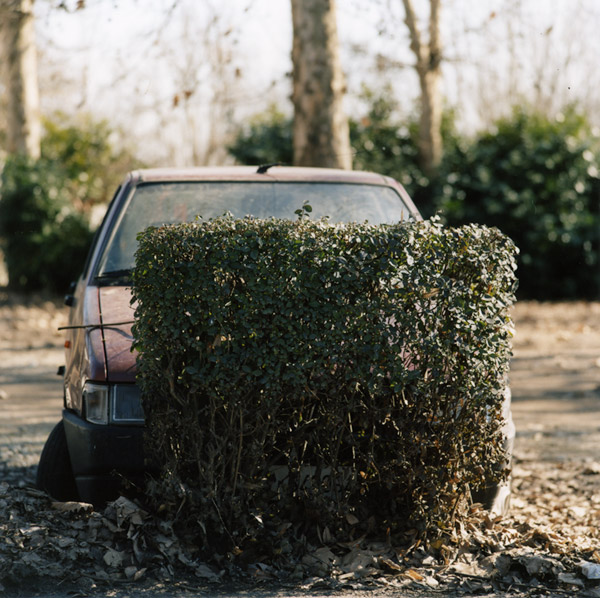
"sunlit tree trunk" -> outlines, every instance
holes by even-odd
[[[293,131],[294,163],[299,166],[315,166],[350,169],[352,162],[348,121],[342,106],[345,84],[340,62],[336,21],[335,0],[292,0],[293,36],[293,84],[294,124]]]
[[[435,174],[442,158],[443,150],[441,131],[442,111],[441,86],[441,46],[439,21],[440,17],[440,0],[430,0],[429,38],[427,45],[423,42],[413,5],[412,0],[403,0],[406,17],[406,23],[410,34],[411,44],[411,49],[416,59],[415,67],[418,75],[421,95],[421,108],[419,128],[419,146],[424,171],[430,175]]]
[[[39,158],[41,132],[36,50],[34,28],[33,0],[0,0],[0,48],[2,63],[2,72],[7,94],[7,149],[9,153],[22,154],[35,158]]]

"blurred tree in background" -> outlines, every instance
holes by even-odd
[[[349,123],[343,107],[346,85],[340,58],[335,0],[291,0],[293,38],[292,49],[292,102],[294,107],[293,136],[294,164],[298,166],[311,166],[352,169],[349,133]]]
[[[275,105],[271,105],[266,111],[256,115],[249,119],[248,123],[240,128],[234,140],[227,148],[229,153],[239,164],[258,165],[276,162],[288,165],[293,164],[292,118],[285,116]]]
[[[83,213],[89,213],[94,206],[108,203],[125,173],[141,164],[133,156],[133,150],[123,149],[119,132],[112,127],[106,119],[96,120],[88,114],[81,116],[75,124],[67,115],[59,112],[44,121],[45,134],[41,144],[41,151],[44,159],[61,165],[70,197],[76,208]]]

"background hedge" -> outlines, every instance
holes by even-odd
[[[457,507],[473,487],[501,476],[504,463],[499,418],[510,353],[508,310],[514,299],[515,247],[499,231],[478,226],[447,230],[434,221],[386,226],[330,225],[325,222],[222,218],[204,222],[148,229],[140,237],[132,288],[136,304],[135,347],[139,351],[138,372],[149,429],[148,448],[162,472],[148,489],[161,510],[170,514],[197,545],[206,549],[241,552],[257,545],[272,557],[285,557],[304,538],[314,538],[323,529],[341,542],[366,532],[394,533],[414,527],[422,537],[436,537],[448,531]],[[287,482],[276,484],[274,478],[288,472]]]
[[[499,119],[488,129],[467,137],[455,130],[453,113],[445,112],[442,127],[444,154],[437,176],[427,177],[420,167],[416,123],[397,114],[397,102],[386,89],[376,94],[365,90],[366,114],[351,119],[351,142],[354,152],[354,168],[374,171],[394,177],[404,185],[425,218],[438,213],[444,222],[452,226],[476,223],[498,228],[512,239],[521,250],[518,260],[520,284],[518,298],[543,300],[600,298],[600,136],[583,112],[573,105],[556,114],[546,114],[531,106],[517,106],[510,115]],[[251,129],[242,130],[229,150],[236,159],[253,160],[255,147],[262,147],[266,139],[270,158],[265,162],[288,161],[291,150],[291,136],[285,134],[292,124],[273,117],[274,110],[255,117]]]
[[[61,165],[44,159],[33,161],[23,157],[17,156],[11,158],[3,167],[0,188],[0,242],[3,251],[11,287],[20,290],[48,290],[55,293],[66,292],[70,283],[80,275],[92,238],[87,215],[77,210],[67,187]]]
[[[584,116],[570,109],[552,119],[539,112],[521,109],[515,110],[511,117],[499,120],[494,131],[482,134],[470,144],[457,149],[446,157],[443,178],[438,184],[438,206],[448,224],[457,225],[466,222],[476,222],[498,227],[514,241],[521,250],[519,258],[519,297],[544,300],[569,299],[598,299],[600,295],[600,156],[598,150],[598,138]]]
[[[124,174],[138,164],[126,150],[116,150],[109,141],[117,134],[105,121],[97,121],[80,116],[77,127],[64,114],[55,114],[52,120],[45,120],[40,159],[34,160],[21,156],[10,156],[1,164],[0,193],[0,257],[4,254],[10,287],[21,290],[45,290],[63,294],[80,275],[97,225],[96,206],[108,203]]]

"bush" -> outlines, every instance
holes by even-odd
[[[41,152],[44,159],[61,166],[64,178],[63,184],[68,188],[73,203],[78,205],[80,211],[88,212],[94,205],[108,203],[114,191],[120,183],[124,172],[131,170],[137,165],[127,151],[116,151],[110,141],[116,133],[105,120],[96,121],[86,116],[81,117],[81,124],[74,125],[65,114],[58,113],[51,119],[45,119],[44,124],[45,133],[41,145]]]
[[[229,153],[235,158],[238,163],[248,165],[257,165],[273,163],[293,164],[292,118],[288,118],[273,105],[263,113],[255,115],[250,121],[247,127],[240,129],[233,143],[227,148]]]
[[[63,292],[81,272],[91,240],[91,234],[86,217],[75,210],[69,193],[65,190],[63,172],[53,163],[42,159],[35,162],[23,157],[15,157],[8,160],[2,173],[0,212],[0,235],[11,287],[23,290],[48,290],[52,292]]]
[[[429,178],[424,172],[421,166],[421,159],[418,146],[418,122],[411,119],[402,121],[395,115],[396,105],[390,90],[386,88],[377,94],[365,88],[362,95],[368,106],[367,115],[357,120],[351,119],[350,124],[351,145],[355,152],[353,165],[355,169],[373,171],[395,178],[404,186],[424,217],[431,217],[435,212],[434,198],[437,181]],[[453,153],[461,140],[456,132],[454,123],[455,117],[452,111],[446,110],[443,115],[442,124],[442,135],[445,152]]]
[[[451,225],[474,222],[496,227],[512,238],[521,251],[519,261],[519,296],[543,300],[571,298],[597,298],[600,292],[599,242],[600,238],[600,188],[597,140],[585,118],[570,108],[553,120],[537,112],[517,109],[510,118],[500,120],[493,132],[483,134],[467,147],[447,155],[444,167],[446,172],[438,204],[445,219]]]
[[[0,192],[0,238],[8,271],[10,287],[25,290],[48,290],[52,292],[64,292],[70,283],[80,275],[92,237],[90,229],[94,206],[108,202],[123,174],[136,164],[128,151],[114,151],[110,141],[113,132],[104,121],[95,122],[87,118],[80,127],[69,124],[65,116],[58,114],[54,119],[45,121],[45,135],[42,141],[42,157],[38,162],[16,156],[8,159],[3,171]]]
[[[210,222],[151,228],[140,235],[132,288],[137,310],[133,344],[139,353],[138,376],[148,427],[148,451],[162,471],[148,492],[159,507],[173,517],[191,540],[212,555],[216,551],[242,551],[258,545],[260,551],[285,558],[299,538],[327,528],[334,539],[345,541],[362,532],[397,533],[415,525],[423,538],[447,533],[457,506],[473,487],[502,476],[504,458],[498,420],[510,353],[507,310],[514,297],[514,245],[496,230],[473,226],[450,230],[434,222],[388,226],[332,225],[322,222],[222,218]],[[286,473],[286,482],[274,483]]]

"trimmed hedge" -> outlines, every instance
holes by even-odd
[[[429,540],[449,531],[458,506],[472,488],[505,475],[499,418],[510,356],[510,307],[514,300],[516,248],[501,232],[476,225],[446,230],[436,221],[383,226],[331,225],[326,222],[222,218],[209,221],[148,229],[140,235],[133,284],[133,300],[137,302],[133,344],[139,353],[138,374],[149,431],[147,441],[149,453],[162,470],[148,489],[158,508],[172,515],[198,546],[209,551],[243,551],[254,545],[270,556],[288,557],[298,539],[328,528],[330,536],[342,542],[365,532],[397,533],[412,528]]]

